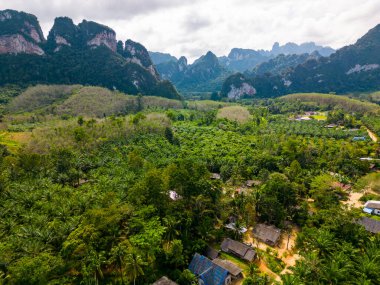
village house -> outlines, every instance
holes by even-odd
[[[380,201],[379,201],[369,200],[371,201],[367,201],[364,206],[363,212],[370,214],[380,215]]]
[[[359,141],[366,141],[366,137],[362,136],[360,137],[355,137],[351,140],[356,142]]]
[[[210,177],[210,179],[215,180],[220,180],[221,179],[221,175],[218,173],[212,173]]]
[[[363,157],[359,159],[362,161],[373,161],[374,159],[375,158],[367,157]]]
[[[239,227],[238,229],[235,223],[230,223],[226,225],[225,224],[225,228],[236,232],[237,231],[241,234],[243,234],[247,232],[248,231],[247,228],[243,227]]]
[[[249,187],[260,186],[262,183],[262,181],[256,180],[248,180],[245,182],[245,186]]]
[[[375,234],[380,233],[380,221],[371,218],[365,217],[363,217],[357,221],[357,224],[362,225],[367,231],[372,233]]]
[[[281,235],[281,230],[272,225],[258,224],[257,224],[253,231],[254,236],[259,240],[260,240],[271,246],[275,246],[277,245]]]
[[[197,277],[199,285],[227,285],[231,284],[232,280],[242,277],[242,271],[239,267],[232,263],[218,258],[211,260],[204,256],[196,253],[193,258],[189,266],[189,270]]]
[[[341,188],[343,190],[347,191],[351,190],[352,186],[351,188],[351,185],[346,184],[339,182],[333,182],[332,185],[333,188]]]
[[[169,191],[169,196],[171,200],[176,201],[182,199],[182,195],[181,197],[176,191],[172,190]]]
[[[212,261],[212,262],[217,265],[223,268],[228,271],[231,276],[232,276],[232,280],[235,280],[243,277],[242,273],[243,271],[242,269],[230,261],[221,259],[219,258],[217,258]]]
[[[164,276],[158,280],[151,285],[177,285],[177,283],[176,283],[165,276]]]
[[[256,253],[251,246],[246,245],[246,244],[233,240],[229,238],[225,238],[227,239],[224,239],[221,245],[221,250],[224,252],[232,254],[240,258],[249,262],[251,262],[255,259],[256,255]]]

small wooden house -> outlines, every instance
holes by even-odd
[[[253,231],[254,237],[262,241],[271,246],[274,246],[278,244],[281,234],[281,230],[272,225],[258,224],[257,224]]]
[[[363,211],[370,214],[380,215],[380,201],[378,201],[370,200],[365,203]]]
[[[164,276],[158,280],[151,285],[179,285],[165,276]]]
[[[380,233],[380,221],[366,217],[363,217],[357,221],[357,224],[361,225],[369,232],[376,234]]]
[[[224,239],[221,245],[221,250],[224,252],[232,254],[240,258],[249,262],[253,261],[256,257],[256,253],[253,249],[252,247],[240,242],[233,240],[229,238],[225,238],[227,239]]]
[[[218,173],[212,173],[210,177],[210,179],[215,180],[220,180],[221,179],[221,175]]]

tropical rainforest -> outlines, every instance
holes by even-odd
[[[164,275],[180,284],[192,284],[196,278],[187,268],[195,252],[203,253],[208,245],[218,246],[225,236],[243,241],[245,237],[238,231],[231,231],[224,226],[233,215],[237,224],[249,229],[259,223],[273,224],[285,233],[292,228],[299,228],[293,250],[298,256],[294,266],[287,267],[270,251],[258,251],[260,260],[248,265],[238,261],[244,268],[244,284],[380,284],[380,239],[355,222],[365,214],[346,203],[352,193],[370,189],[371,197],[380,196],[379,173],[375,171],[378,162],[359,159],[365,157],[380,159],[379,144],[368,135],[368,131],[376,138],[380,133],[380,107],[370,99],[374,95],[362,94],[360,98],[318,94],[297,94],[276,99],[246,100],[231,103],[210,101],[181,101],[149,96],[131,96],[97,87],[74,85],[40,85],[25,89],[10,85],[0,88],[1,108],[0,167],[0,284],[151,284]],[[260,181],[252,187],[237,192],[247,180]],[[264,272],[259,265],[261,259],[277,276]],[[313,112],[308,120],[297,120],[306,112]],[[210,179],[212,173],[219,173],[221,179]],[[343,185],[352,186],[349,192]],[[364,137],[359,142],[354,137]]]

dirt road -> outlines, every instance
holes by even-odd
[[[370,130],[367,128],[368,135],[369,135],[371,139],[375,142],[378,142],[378,139],[375,133],[374,133]]]

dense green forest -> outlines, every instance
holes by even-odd
[[[208,245],[217,247],[225,236],[243,241],[245,237],[224,227],[232,215],[238,224],[249,229],[259,223],[272,224],[286,232],[290,229],[299,229],[294,250],[299,256],[294,265],[286,268],[271,250],[259,251],[259,261],[249,265],[241,261],[246,284],[380,284],[380,240],[378,235],[373,235],[355,222],[363,215],[359,209],[345,205],[351,193],[343,186],[349,185],[356,191],[371,188],[371,196],[380,195],[379,174],[370,169],[372,162],[359,159],[365,157],[380,159],[379,145],[368,136],[367,128],[380,135],[380,106],[343,97],[344,102],[320,100],[314,95],[312,100],[282,98],[229,103],[206,101],[184,102],[155,97],[131,96],[97,87],[69,86],[34,86],[26,90],[11,86],[0,88],[2,108],[0,128],[0,284],[151,284],[164,275],[181,284],[191,284],[196,279],[187,268],[195,252],[203,253]],[[240,194],[235,191],[248,180],[260,181]],[[265,262],[278,278],[260,270],[259,262]],[[308,121],[295,120],[308,111],[315,111]],[[210,179],[211,173],[220,173],[221,179]],[[178,199],[170,199],[170,190],[178,193]],[[353,137],[365,137],[364,141],[354,141]],[[326,124],[334,124],[334,128],[326,128]]]

